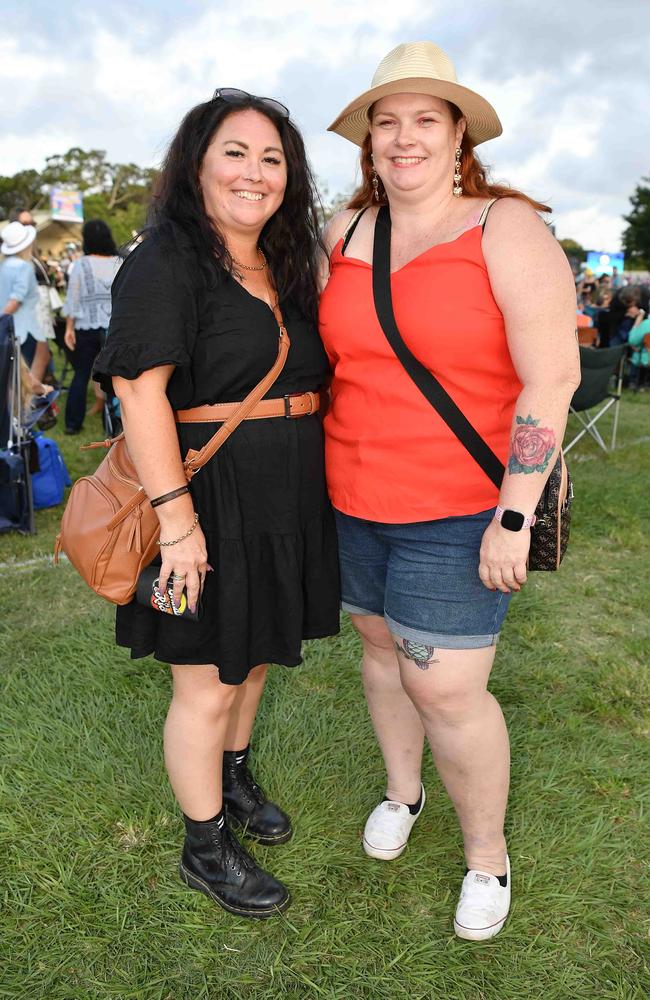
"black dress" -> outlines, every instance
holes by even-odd
[[[173,664],[217,664],[222,683],[240,684],[253,666],[271,661],[293,667],[301,662],[301,640],[334,635],[339,630],[339,582],[335,528],[325,485],[322,425],[317,414],[297,419],[275,418],[242,422],[220,450],[191,481],[191,490],[214,572],[207,574],[203,596],[203,618],[198,622],[175,619],[135,603],[117,608],[116,635],[118,644],[129,647],[133,658],[153,654],[156,659]],[[128,257],[114,281],[112,315],[107,343],[96,361],[95,376],[108,388],[111,374],[133,379],[148,369],[165,364],[176,365],[166,391],[173,409],[242,400],[270,369],[277,355],[279,329],[270,308],[227,274],[209,290],[191,253],[172,250],[152,235]],[[291,344],[286,365],[267,397],[319,389],[328,374],[327,359],[316,329],[290,302],[281,305]],[[199,449],[218,429],[218,424],[177,424],[182,457],[189,448]],[[154,449],[156,428],[149,428]]]

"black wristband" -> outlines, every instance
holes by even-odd
[[[155,498],[150,501],[152,508],[159,506],[180,496],[190,492],[187,484],[167,493]]]

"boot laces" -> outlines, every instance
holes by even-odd
[[[226,824],[222,831],[222,843],[226,864],[232,868],[239,877],[243,868],[249,871],[256,870],[258,866],[252,857],[245,849]]]
[[[258,805],[263,805],[267,800],[267,796],[259,784],[254,779],[247,765],[245,764],[239,766],[236,773],[238,783],[251,799],[255,801]]]

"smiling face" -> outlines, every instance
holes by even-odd
[[[440,190],[451,195],[456,149],[461,143],[465,125],[463,118],[455,125],[448,103],[441,99],[425,95],[404,93],[381,98],[373,107],[370,131],[374,166],[384,185],[388,196],[413,192],[421,196]]]
[[[287,182],[286,161],[279,132],[269,118],[252,108],[230,114],[221,124],[214,135],[204,157],[199,174],[199,181],[207,214],[214,220],[227,241],[228,234],[239,235],[258,234],[269,219],[281,205]]]

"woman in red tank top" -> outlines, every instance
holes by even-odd
[[[508,735],[501,709],[487,687],[499,632],[511,594],[525,583],[531,519],[563,437],[569,402],[579,380],[573,280],[564,253],[536,212],[550,209],[509,188],[489,184],[473,147],[501,133],[499,118],[485,99],[457,83],[453,63],[429,41],[399,45],[381,62],[370,88],[340,114],[330,128],[361,147],[362,184],[348,207],[328,224],[329,278],[321,299],[321,334],[333,368],[332,405],[325,421],[329,492],[337,514],[344,604],[362,638],[364,686],[387,771],[386,797],[367,818],[363,841],[366,854],[388,860],[400,855],[426,798],[420,775],[424,736],[461,822],[467,870],[454,920],[456,935],[476,941],[492,937],[502,928],[510,905],[510,869],[503,829],[509,781]],[[408,347],[437,380],[507,468],[499,491],[413,382],[385,338],[373,301],[373,243],[378,211],[390,221],[390,296],[397,326]]]

